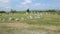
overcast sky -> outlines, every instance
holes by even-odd
[[[21,10],[25,10],[29,8],[30,9],[35,10],[39,10],[40,8],[40,10],[53,9],[60,9],[60,0],[0,0],[0,10],[8,10],[12,9]]]

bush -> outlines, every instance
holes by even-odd
[[[0,13],[7,13],[4,11],[0,11]]]
[[[28,14],[30,12],[28,8],[27,10]]]
[[[56,10],[47,10],[47,12],[56,12]]]

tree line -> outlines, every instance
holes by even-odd
[[[11,9],[12,10],[8,12],[11,13],[15,13],[26,12],[30,13],[31,12],[60,12],[60,10],[31,10],[27,9],[26,11],[18,11]],[[7,13],[7,11],[0,11],[0,13]]]

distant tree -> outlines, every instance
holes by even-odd
[[[48,12],[56,12],[56,10],[48,10]]]
[[[4,11],[0,11],[0,13],[7,13]]]
[[[28,8],[27,10],[28,14],[30,12]]]

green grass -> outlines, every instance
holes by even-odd
[[[45,11],[43,15],[41,18],[37,19],[34,18],[35,15],[36,14],[31,13],[33,14],[28,13],[30,14],[26,15],[25,13],[16,13],[12,14],[14,13],[7,14],[3,13],[1,17],[0,15],[0,18],[5,19],[5,21],[0,20],[0,23],[8,23],[12,22],[10,23],[19,22],[31,24],[44,25],[53,25],[60,26],[60,15],[54,13],[54,14],[49,13],[47,16],[45,13]],[[22,17],[27,20],[22,20],[18,21],[14,20],[17,18],[21,19]],[[31,15],[33,17],[33,19],[28,19],[27,16],[29,15]],[[9,16],[10,17],[14,19],[12,21],[8,21]],[[15,14],[16,14],[16,15],[15,16]],[[25,14],[25,15],[24,16],[24,14]],[[49,16],[49,14],[50,14],[50,15]]]
[[[41,18],[38,19],[34,18],[34,17],[36,13],[30,13],[26,15],[25,13],[15,13],[13,14],[14,13],[6,14],[6,13],[4,13],[0,16],[0,19],[6,19],[3,21],[3,20],[0,20],[0,24],[2,24],[2,23],[6,23],[6,24],[0,25],[0,34],[60,34],[60,29],[59,28],[55,30],[51,30],[48,28],[50,26],[52,25],[54,27],[54,26],[57,26],[58,27],[60,26],[60,15],[57,14],[57,13],[50,13],[47,16],[45,12],[40,12],[43,13],[43,16],[41,16]],[[18,22],[18,23],[24,23],[24,24],[26,23],[30,25],[32,24],[32,25],[36,25],[37,27],[34,26],[33,27],[28,27],[27,29],[26,27],[22,27],[22,26],[20,27],[18,26],[18,27],[11,27],[11,26],[6,25],[7,23],[17,23]],[[38,26],[43,25],[43,26],[45,25],[48,26],[48,27],[45,28],[41,28]],[[30,15],[33,17],[33,19],[28,19],[27,16],[30,16]],[[10,18],[10,17],[13,18],[13,20],[9,21],[8,18]],[[16,18],[19,18],[20,20],[18,21],[15,20]],[[21,18],[24,18],[25,20],[21,20]],[[13,24],[16,25],[16,24]],[[25,25],[22,25],[25,26]],[[15,15],[16,14],[16,15]],[[17,24],[18,25],[18,24]],[[52,27],[51,28],[52,28]]]

